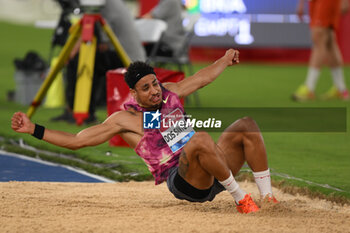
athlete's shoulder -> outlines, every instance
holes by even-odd
[[[129,109],[118,111],[116,112],[111,115],[111,116],[115,115],[114,116],[119,118],[124,117],[137,116],[140,112],[141,114],[141,112],[132,107],[127,108]]]
[[[127,109],[129,110],[123,110],[115,112],[109,116],[106,120],[106,121],[120,123],[118,122],[122,122],[129,121],[132,125],[133,123],[133,121],[138,119],[141,115],[141,113],[137,111],[132,108]]]
[[[168,83],[164,83],[162,84],[163,88],[167,90],[168,91],[175,93],[176,95],[180,95],[178,93],[178,83],[170,82],[166,82]]]
[[[139,132],[141,128],[141,123],[142,113],[135,110],[136,111],[129,109],[131,110],[124,110],[116,112],[110,115],[103,123],[104,124],[114,128],[120,132],[124,132],[128,131]]]

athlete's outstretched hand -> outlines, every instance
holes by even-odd
[[[226,51],[225,56],[226,57],[228,58],[229,66],[236,64],[240,63],[239,62],[239,52],[238,50],[230,49]]]
[[[35,125],[31,122],[25,113],[20,112],[16,112],[12,117],[11,121],[11,128],[15,131],[21,133],[26,133],[33,134],[34,132]]]

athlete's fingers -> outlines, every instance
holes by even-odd
[[[238,50],[230,49],[227,54],[231,55],[230,56],[230,62],[229,64],[230,66],[235,64],[239,63],[239,52]]]
[[[237,63],[239,63],[239,51],[237,50],[235,50],[234,59],[233,60]]]
[[[20,118],[16,117],[12,119],[12,124],[19,125],[21,122]]]
[[[30,121],[26,114],[22,112],[19,113],[22,124],[27,124],[29,121],[30,123]]]
[[[15,112],[11,120],[11,128],[16,131],[20,129],[24,126],[22,115],[20,112]]]
[[[18,122],[14,121],[12,121],[11,128],[14,130],[16,130],[20,128]]]
[[[14,114],[12,118],[13,119],[21,119],[22,115],[21,117],[21,112],[18,112],[14,113]]]
[[[11,123],[18,122],[19,118],[17,114],[14,114],[12,117],[11,121],[13,122]]]
[[[26,114],[22,112],[19,112],[19,114],[22,118],[26,117]]]

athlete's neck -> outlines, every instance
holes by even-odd
[[[162,105],[162,103],[158,104],[160,105],[152,106],[145,106],[139,103],[138,104],[139,106],[147,110],[148,111],[153,111],[160,110]]]

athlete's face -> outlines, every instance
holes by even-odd
[[[162,91],[157,79],[155,75],[153,74],[149,74],[140,79],[136,84],[134,88],[135,89],[130,89],[130,91],[133,96],[141,107],[152,110],[158,109],[160,107],[162,100]]]

